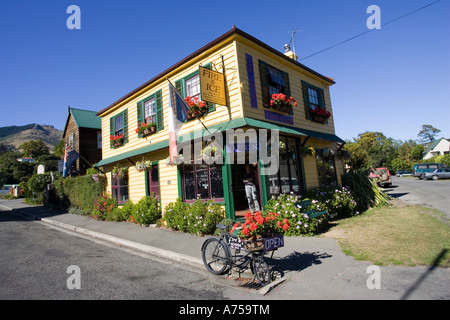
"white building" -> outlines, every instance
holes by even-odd
[[[450,139],[441,138],[441,139],[433,141],[429,147],[425,150],[423,159],[425,160],[434,157],[434,156],[443,155],[449,154],[450,150]]]

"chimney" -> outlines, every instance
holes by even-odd
[[[285,47],[284,45],[285,50],[284,54],[292,59],[296,61],[298,60],[298,56],[294,53],[296,52],[291,51],[290,45],[289,44],[285,44]]]

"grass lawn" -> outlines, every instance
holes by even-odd
[[[337,221],[335,225],[322,236],[336,238],[343,252],[359,260],[367,260],[379,265],[431,265],[444,248],[448,250],[444,258],[440,260],[440,266],[450,266],[450,227],[433,216],[435,210],[421,206],[398,204],[371,209],[359,216]]]

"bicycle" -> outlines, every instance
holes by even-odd
[[[218,275],[223,274],[230,269],[235,268],[238,272],[242,272],[250,267],[251,270],[254,275],[253,281],[257,280],[260,285],[264,286],[270,283],[271,279],[271,270],[264,257],[267,252],[263,246],[257,246],[257,241],[249,240],[241,240],[235,235],[229,234],[226,230],[232,227],[220,224],[216,226],[222,231],[218,237],[210,237],[202,244],[202,260],[207,270],[213,274]],[[253,243],[254,249],[249,248]],[[242,250],[246,254],[240,254]],[[231,253],[233,248],[234,254]]]

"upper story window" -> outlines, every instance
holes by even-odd
[[[262,91],[263,105],[266,108],[270,108],[270,103],[272,95],[281,93],[289,97],[291,94],[290,89],[289,78],[289,74],[272,66],[261,60],[259,60],[259,68],[261,84]]]
[[[115,118],[115,127],[114,131],[117,136],[123,135],[123,113]]]
[[[142,100],[137,102],[137,127],[134,132],[138,133],[138,137],[145,137],[151,134],[159,131],[164,128],[163,108],[162,103],[162,91],[160,90]]]
[[[197,74],[185,80],[186,92],[186,96],[188,96],[192,98],[197,98],[201,101],[200,84],[200,79],[199,74]]]
[[[200,76],[199,69],[183,78],[176,81],[175,83],[175,87],[180,95],[184,98],[190,97],[193,102],[198,103],[201,101],[201,95]],[[215,103],[206,102],[206,111],[201,114],[202,117],[210,112],[215,111]],[[212,64],[210,63],[204,66],[206,69],[211,69]],[[196,117],[191,118],[191,119],[195,119]],[[188,116],[187,120],[190,119]]]
[[[155,100],[156,100],[154,97],[144,102],[144,116],[145,120],[147,123],[151,122],[156,123],[156,107]]]
[[[326,108],[324,95],[324,91],[323,89],[310,84],[304,81],[301,81],[302,85],[303,98],[305,109],[306,119],[316,122],[320,123],[327,124],[331,114]]]
[[[116,148],[121,146],[128,142],[128,112],[126,108],[125,110],[115,116],[110,118],[110,148]]]

